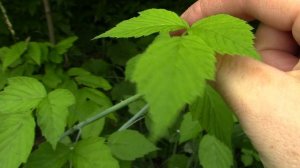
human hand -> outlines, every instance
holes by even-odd
[[[181,16],[191,24],[204,17],[220,13],[226,13],[247,20],[259,19],[262,22],[256,33],[255,46],[262,56],[264,63],[248,58],[242,57],[218,56],[217,72],[216,79],[216,86],[218,90],[232,107],[239,119],[245,131],[260,154],[262,161],[266,167],[279,168],[287,168],[300,167],[300,68],[298,54],[299,54],[300,34],[300,1],[296,0],[215,0],[199,0],[193,5]]]

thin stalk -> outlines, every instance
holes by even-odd
[[[55,37],[54,26],[52,17],[51,10],[49,2],[49,0],[43,0],[43,1],[45,12],[47,22],[48,30],[48,34],[50,42],[54,45],[55,43]]]
[[[87,119],[81,122],[69,129],[62,135],[60,139],[62,139],[67,136],[75,132],[76,131],[81,129],[87,125],[88,125],[94,122],[95,121],[100,119],[106,116],[111,113],[116,111],[126,106],[132,102],[133,102],[142,97],[142,95],[138,95],[140,94],[136,95],[135,95],[107,109],[99,113],[94,116]]]
[[[123,125],[120,127],[118,131],[122,131],[127,129],[137,121],[138,119],[139,118],[145,114],[148,110],[149,109],[149,105],[148,104],[146,105],[137,113],[129,120]]]
[[[0,2],[0,9],[3,15],[5,23],[6,24],[11,35],[14,41],[16,41],[16,34],[14,28],[13,30],[13,26],[11,22],[12,21],[10,21],[8,16],[6,10],[1,1]]]

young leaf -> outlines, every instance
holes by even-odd
[[[249,56],[253,57],[257,59],[260,58],[253,45],[255,43],[253,42],[254,36],[251,31],[253,28],[243,20],[234,17],[229,15],[223,14],[218,14],[220,15],[211,16],[200,20],[192,25],[191,29],[187,30],[189,34],[200,36],[207,44],[217,52],[221,54],[238,55],[245,56]]]
[[[38,107],[37,114],[38,124],[40,127],[44,136],[45,136],[48,142],[52,145],[53,149],[55,149],[58,141],[63,132],[66,125],[66,121],[69,111],[68,112],[68,107],[75,103],[75,99],[71,92],[65,89],[58,89],[49,93],[47,97],[43,99],[39,106]]]
[[[105,90],[110,90],[111,88],[111,86],[107,80],[100,76],[92,75],[85,75],[83,76],[77,76],[75,79],[78,83],[92,88],[101,88]]]
[[[10,49],[6,52],[4,57],[3,58],[3,63],[2,70],[5,71],[9,65],[10,66],[12,64],[21,57],[22,54],[26,51],[28,44],[27,42],[19,42],[10,47]]]
[[[39,43],[35,42],[30,42],[28,46],[28,50],[26,54],[27,55],[38,65],[40,65],[41,61],[42,52],[41,45]]]
[[[189,113],[185,114],[182,122],[180,128],[180,143],[187,141],[196,137],[200,132],[202,130],[201,125],[200,125],[198,120],[194,120],[192,119],[192,115],[189,111]]]
[[[0,164],[0,168],[15,168],[19,167],[21,163],[25,163],[31,151],[34,141],[34,131],[35,123],[33,117],[28,113],[26,114],[0,114]]]
[[[206,87],[205,92],[203,96],[198,98],[190,107],[190,110],[193,116],[193,118],[198,119],[202,127],[209,133],[214,135],[220,140],[224,143],[229,146],[231,146],[231,138],[233,127],[233,118],[231,109],[227,105],[222,98],[213,88],[208,85],[206,85]]]
[[[53,150],[53,149],[49,143],[44,143],[40,145],[39,148],[32,153],[31,154],[25,166],[25,168],[42,168],[40,167],[47,168],[60,168],[67,162],[70,151],[71,152],[69,148],[66,146],[62,144],[58,144],[56,150]]]
[[[108,144],[113,154],[118,158],[122,160],[134,160],[137,158],[143,157],[145,155],[158,149],[148,140],[141,134],[139,132],[131,130],[126,130],[124,131],[116,132],[111,135],[108,139]]]
[[[69,69],[67,73],[69,76],[80,76],[91,75],[91,73],[83,68],[75,67],[70,69]]]
[[[54,46],[54,50],[58,53],[57,54],[61,55],[65,54],[68,50],[68,49],[72,47],[74,42],[79,38],[75,36],[74,36],[67,38],[61,41],[57,44]]]
[[[228,147],[213,136],[209,135],[207,135],[203,137],[204,138],[200,141],[199,150],[199,158],[200,162],[203,167],[204,168],[228,168],[232,166],[233,164],[233,156],[232,152]]]
[[[187,168],[189,161],[188,157],[182,154],[174,154],[176,155],[172,155],[171,158],[168,159],[168,168]]]
[[[99,105],[92,101],[88,100],[85,100],[80,102],[78,103],[80,104],[76,105],[76,114],[78,115],[79,121],[83,121],[90,117],[95,115],[100,112],[109,107],[110,106],[102,107],[102,109]],[[104,117],[103,119],[100,119],[82,128],[81,132],[81,136],[84,140],[85,139],[92,137],[98,137],[99,135],[102,131],[104,127],[105,121]]]
[[[138,92],[145,95],[146,100],[150,106],[150,110],[149,114],[152,121],[152,138],[156,139],[164,135],[169,127],[175,120],[180,110],[185,104],[193,101],[198,96],[203,94],[205,87],[205,79],[214,79],[215,67],[215,59],[213,50],[206,45],[200,38],[193,36],[184,36],[182,37],[168,37],[158,38],[147,50],[141,57],[137,63],[133,76],[133,80],[137,83]]]
[[[149,9],[138,13],[140,14],[139,15],[139,16],[122,22],[117,25],[117,26],[106,32],[94,38],[113,37],[123,38],[132,37],[138,37],[145,36],[158,32],[166,32],[189,28],[189,27],[188,23],[181,18],[175,13],[164,9]]]
[[[16,113],[32,111],[32,109],[36,108],[40,102],[46,95],[46,91],[43,85],[37,80],[33,78],[25,77],[14,77],[8,79],[8,86],[3,90],[5,91],[0,92],[0,113]]]
[[[114,159],[109,148],[105,145],[104,139],[95,137],[96,138],[92,138],[84,140],[79,141],[74,148],[74,149],[71,156],[71,160],[75,168],[119,168],[119,165],[116,159]]]

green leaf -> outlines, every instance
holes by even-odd
[[[117,44],[113,44],[108,48],[107,53],[108,57],[110,58],[113,63],[119,65],[124,66],[129,59],[134,56],[138,54],[139,52],[137,44],[126,39],[122,39],[124,40],[119,40],[118,39]]]
[[[5,87],[4,91],[0,92],[0,113],[17,113],[31,111],[35,108],[37,107],[40,102],[46,95],[46,91],[43,85],[37,80],[33,78],[25,77],[14,77],[8,79],[8,85],[9,86]]]
[[[30,42],[28,46],[28,48],[27,55],[38,65],[42,64],[41,63],[42,50],[41,47],[42,47],[39,43],[35,42]]]
[[[48,87],[52,89],[58,88],[57,87],[61,82],[62,84],[62,80],[59,73],[59,69],[56,66],[49,64],[45,66],[45,73],[43,77],[42,78],[42,82]]]
[[[179,113],[179,110],[187,103],[194,101],[194,99],[204,93],[206,79],[214,79],[216,58],[215,59],[213,50],[208,47],[200,38],[193,36],[185,36],[181,37],[165,37],[157,38],[155,41],[140,58],[137,64],[133,75],[133,79],[137,84],[138,93],[145,95],[146,100],[150,106],[150,110],[149,114],[152,121],[152,138],[157,139],[164,135],[169,127],[172,125]]]
[[[122,81],[122,82],[115,84],[113,88],[112,89],[111,94],[112,100],[118,100],[116,101],[123,100],[128,97],[135,94],[136,93],[135,89],[135,85],[133,83],[125,81]]]
[[[72,162],[75,168],[119,168],[119,165],[116,159],[114,159],[109,148],[105,145],[104,139],[94,137],[96,138],[92,138],[84,140],[79,141],[74,148],[71,157]]]
[[[19,167],[21,163],[25,163],[31,151],[34,141],[34,133],[35,123],[33,117],[29,113],[25,114],[21,114],[17,113],[18,114],[0,114],[0,168],[15,168]]]
[[[122,160],[134,160],[137,158],[143,157],[145,155],[158,149],[148,140],[141,134],[139,132],[131,130],[123,130],[125,131],[121,131],[113,133],[108,139],[108,144],[113,154],[118,158]]]
[[[251,31],[253,28],[243,20],[229,15],[223,14],[218,14],[220,15],[211,16],[200,20],[192,25],[191,29],[187,30],[189,34],[200,36],[207,44],[217,52],[221,54],[237,55],[246,56],[250,56],[258,59],[259,55],[253,45],[254,43],[253,38],[254,40],[254,36]]]
[[[85,99],[88,99],[94,102],[100,106],[100,107],[107,108],[113,105],[112,104],[112,103],[110,99],[102,92],[96,89],[90,88],[82,88],[81,90],[81,94],[83,95]]]
[[[83,121],[92,116],[103,111],[111,106],[112,106],[112,104],[109,98],[103,93],[95,89],[87,88],[83,88],[79,90],[78,90],[76,94],[76,98],[77,102],[75,106],[74,110],[69,116],[69,123],[73,124],[77,121]],[[86,126],[82,129],[82,138],[97,137],[102,132],[105,122],[105,118],[98,120]]]
[[[74,42],[79,38],[75,36],[74,36],[67,38],[61,41],[57,44],[54,46],[54,50],[58,53],[57,54],[61,55],[65,54],[68,50],[68,49],[72,47]]]
[[[204,94],[203,97],[199,97],[190,107],[190,110],[194,118],[199,120],[201,126],[209,133],[214,135],[220,140],[224,143],[229,146],[231,146],[231,137],[233,129],[233,114],[231,110],[227,104],[226,104],[222,98],[213,88],[208,85],[206,85],[206,89]]]
[[[80,76],[91,75],[91,73],[86,70],[82,68],[75,67],[70,69],[69,69],[67,73],[69,76]]]
[[[200,142],[199,149],[198,154],[199,152],[199,157],[200,163],[203,167],[204,168],[230,168],[233,164],[233,156],[232,152],[228,147],[213,136],[209,135],[207,135],[203,137],[203,138]]]
[[[58,141],[63,132],[66,125],[66,122],[69,111],[68,112],[68,107],[75,103],[75,99],[71,92],[65,89],[57,89],[47,94],[49,95],[45,98],[43,100],[38,107],[37,114],[38,123],[42,131],[42,133],[46,138],[48,142],[52,145],[53,149],[55,149]]]
[[[10,66],[12,64],[21,57],[22,54],[26,51],[28,44],[27,42],[19,42],[10,47],[10,49],[6,52],[4,57],[3,58],[3,63],[2,70],[5,71],[9,65]]]
[[[190,140],[194,138],[199,134],[202,129],[201,125],[200,125],[198,120],[194,120],[192,119],[192,115],[189,111],[189,113],[185,114],[182,122],[180,126],[180,143],[182,143],[186,141]]]
[[[145,36],[158,32],[169,31],[167,32],[172,31],[189,28],[189,26],[186,21],[185,21],[181,18],[175,13],[164,9],[149,9],[138,13],[140,14],[139,15],[139,16],[122,22],[117,25],[117,26],[106,32],[94,38],[113,37],[123,38],[132,37],[138,37]]]
[[[136,67],[136,65],[141,56],[141,54],[138,55],[132,58],[126,63],[126,67],[125,74],[126,80],[131,81],[133,77],[132,76]]]
[[[86,101],[83,101],[78,104],[76,109],[78,117],[79,117],[79,121],[83,121],[90,117],[91,117],[102,111],[108,107],[101,108],[99,105],[94,102],[89,100],[84,100]],[[99,135],[102,131],[104,127],[105,121],[104,117],[103,119],[100,119],[84,127],[81,131],[81,136],[84,140],[85,139],[92,137],[98,137]]]
[[[174,154],[176,155],[172,155],[168,160],[168,168],[187,168],[188,164],[188,157],[182,154]]]
[[[110,90],[111,88],[111,86],[107,80],[100,76],[90,75],[86,75],[84,76],[77,76],[75,79],[78,83],[92,88],[101,88],[105,90]]]
[[[62,144],[58,144],[56,150],[53,150],[50,144],[48,143],[44,143],[40,145],[39,148],[32,153],[31,154],[25,166],[25,168],[42,168],[40,167],[47,168],[60,168],[67,162],[69,153],[71,152],[69,148],[66,146]]]

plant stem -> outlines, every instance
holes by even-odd
[[[136,95],[135,95],[107,109],[99,113],[94,116],[87,119],[81,122],[69,129],[62,135],[60,139],[62,139],[67,136],[71,134],[77,130],[79,130],[86,126],[87,125],[95,121],[104,117],[113,112],[122,108],[142,97],[142,95],[138,95],[140,94]]]
[[[50,5],[48,0],[43,0],[44,7],[45,9],[45,13],[47,22],[48,30],[48,34],[50,42],[54,45],[55,43],[55,35],[53,21],[51,13],[51,10]]]
[[[11,22],[10,21],[7,14],[6,10],[1,1],[0,2],[0,8],[4,18],[5,24],[7,25],[8,29],[11,34],[12,37],[15,42],[16,40],[16,35]]]
[[[146,105],[137,113],[129,120],[122,126],[120,127],[118,131],[122,131],[125,130],[135,123],[138,118],[142,116],[148,111],[149,106],[148,104]]]

